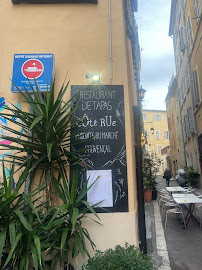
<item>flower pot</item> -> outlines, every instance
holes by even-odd
[[[152,190],[145,190],[144,193],[145,202],[151,202],[152,200]]]
[[[157,198],[157,190],[155,189],[153,190],[152,191],[152,200],[156,200]]]

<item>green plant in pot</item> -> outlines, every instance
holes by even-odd
[[[153,198],[154,200],[156,196],[154,196],[155,195],[157,194],[156,190],[157,184],[156,180],[155,180],[157,176],[157,172],[159,171],[159,167],[161,163],[161,160],[157,157],[155,153],[150,153],[152,154],[146,154],[144,157],[143,170],[144,188],[145,192],[145,196],[149,198],[145,200],[151,201],[152,197],[152,192],[153,192]]]
[[[193,167],[189,166],[189,167],[185,169],[187,176],[188,181],[191,186],[196,187],[197,187],[199,180],[197,179],[199,174],[198,171],[194,170]]]

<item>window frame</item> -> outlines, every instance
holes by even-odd
[[[157,147],[157,151],[158,155],[161,155],[161,150],[162,152],[163,146],[160,144],[158,144]],[[161,147],[160,154],[159,151],[159,147]]]
[[[161,114],[154,114],[153,117],[154,121],[159,122],[163,121],[162,120]],[[155,116],[159,116],[159,120],[155,120]]]
[[[160,131],[159,130],[155,130],[155,138],[156,140],[160,140]],[[156,134],[157,136],[157,131],[159,135],[159,138],[157,138]]]

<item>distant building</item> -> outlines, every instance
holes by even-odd
[[[169,34],[173,39],[176,69],[176,75],[174,80],[171,80],[168,93],[166,100],[168,115],[168,123],[170,120],[169,129],[172,134],[170,138],[171,150],[171,157],[173,169],[177,167],[181,168],[185,166],[192,166],[201,173],[200,164],[202,160],[202,104],[201,100],[202,96],[202,44],[201,40],[202,30],[201,16],[202,12],[202,2],[195,0],[180,1],[176,0],[172,0],[170,21]],[[176,153],[175,143],[176,144],[178,153]],[[202,185],[202,177],[200,175],[201,181]],[[176,139],[174,136],[176,132]]]
[[[164,147],[169,146],[169,136],[167,119],[167,115],[166,111],[158,110],[143,110],[143,118],[144,128],[146,135],[145,153],[156,153],[157,157],[161,159],[161,151]],[[161,163],[160,172],[160,174],[163,174],[164,168]]]

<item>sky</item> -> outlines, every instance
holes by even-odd
[[[143,102],[143,109],[163,110],[167,109],[164,102],[168,91],[168,86],[173,73],[175,73],[174,55],[173,48],[173,42],[172,38],[168,36],[170,15],[171,0],[138,0],[138,11],[135,15],[139,31],[139,39],[141,51],[141,84],[144,89],[146,89],[145,99]]]

